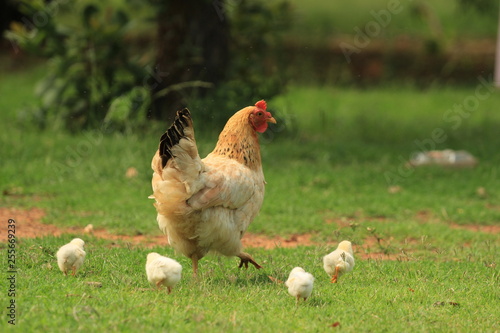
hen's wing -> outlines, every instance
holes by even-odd
[[[186,214],[191,211],[202,210],[210,207],[221,206],[231,209],[236,209],[242,206],[254,195],[256,188],[261,186],[264,182],[259,177],[260,173],[252,170],[237,161],[219,156],[209,156],[201,161],[198,153],[190,114],[188,110],[179,111],[173,124],[161,138],[159,148],[152,162],[152,167],[154,171],[153,180],[153,196],[156,200],[159,212],[165,215],[169,213]]]
[[[237,161],[221,157],[209,157],[203,160],[205,170],[201,175],[200,180],[203,184],[202,188],[188,199],[188,203],[193,209],[198,210],[205,209],[210,207],[221,206],[230,209],[236,209],[242,207],[254,194],[256,190],[255,185],[255,173]]]

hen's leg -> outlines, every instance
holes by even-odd
[[[243,267],[244,264],[245,268],[248,268],[248,264],[250,263],[252,264],[258,269],[262,268],[249,254],[242,252],[238,255],[237,255],[241,260],[239,266],[238,266],[239,268]]]
[[[198,257],[196,255],[192,255],[194,256],[191,256],[193,271],[193,276],[196,277],[197,277],[198,271]]]

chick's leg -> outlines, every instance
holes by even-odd
[[[339,268],[337,267],[335,267],[335,272],[332,276],[331,283],[337,283],[338,278]]]
[[[73,266],[72,269],[72,276],[75,276],[76,274],[76,266]]]
[[[262,268],[249,254],[242,252],[238,255],[237,255],[241,260],[239,266],[238,266],[239,268],[243,267],[244,264],[245,268],[248,268],[248,264],[250,263],[256,267],[258,269]]]

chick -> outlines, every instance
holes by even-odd
[[[285,284],[288,288],[289,294],[297,298],[297,305],[301,297],[305,300],[311,295],[313,287],[314,278],[311,274],[306,272],[303,268],[299,267],[295,267],[291,272]]]
[[[67,275],[68,270],[72,269],[72,275],[74,276],[83,263],[87,252],[84,251],[84,246],[85,242],[79,238],[75,238],[69,243],[61,247],[56,254],[57,258],[58,265],[61,271],[66,275]]]
[[[354,260],[352,246],[351,242],[344,240],[339,244],[337,249],[324,257],[323,260],[324,266],[323,264],[324,269],[329,276],[331,276],[331,282],[336,283],[339,277],[345,273],[352,271],[355,263]]]
[[[171,292],[173,287],[179,282],[181,278],[182,266],[178,262],[174,260],[154,252],[148,254],[147,258],[146,267],[146,271],[148,280],[151,284],[155,284],[157,288],[161,288],[162,285],[167,287],[169,295]]]
[[[88,224],[84,229],[84,233],[93,233],[94,229],[93,224]]]

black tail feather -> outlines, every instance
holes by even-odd
[[[161,136],[160,140],[159,149],[159,153],[162,160],[162,169],[172,157],[174,157],[171,151],[172,147],[178,144],[181,138],[185,137],[184,132],[184,128],[192,126],[192,122],[191,115],[188,109],[186,107],[185,109],[178,111],[175,119],[173,123],[165,133]]]

